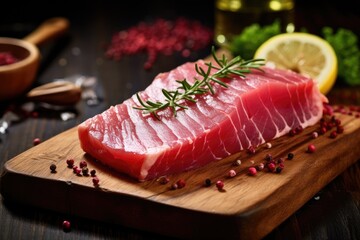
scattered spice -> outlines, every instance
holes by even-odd
[[[268,142],[268,144],[267,142],[265,146],[267,146],[265,147],[269,149],[272,148],[272,144]]]
[[[163,185],[168,183],[170,180],[167,176],[163,176],[157,179],[157,180],[160,184],[164,184]]]
[[[265,163],[261,163],[259,164],[258,164],[256,168],[258,171],[262,171],[263,170],[265,165],[263,164]]]
[[[51,173],[56,173],[56,165],[55,164],[51,164],[50,167]]]
[[[249,167],[248,171],[249,175],[253,176],[257,174],[257,171],[255,167]]]
[[[336,138],[337,136],[337,131],[332,131],[330,134],[330,138]]]
[[[216,183],[216,186],[218,190],[223,190],[224,186],[224,182],[220,180],[219,179]]]
[[[314,139],[318,137],[318,132],[314,131],[313,133],[312,131],[311,137]]]
[[[69,168],[73,168],[74,164],[74,159],[67,159],[66,161],[67,165]]]
[[[87,167],[83,167],[82,169],[82,173],[84,176],[88,176],[89,174],[89,169]]]
[[[175,190],[179,188],[178,187],[177,183],[173,183],[170,188],[171,190]]]
[[[294,157],[294,155],[291,151],[289,154],[288,152],[287,158],[288,160],[292,160]]]
[[[237,159],[234,163],[235,166],[240,166],[242,163],[240,159]]]
[[[96,177],[96,176],[92,178],[92,183],[93,181],[94,186],[98,186],[99,185],[99,181],[100,181],[98,177]]]
[[[274,172],[276,168],[276,165],[272,162],[267,164],[267,168],[270,172]]]
[[[181,179],[176,182],[178,189],[180,189],[184,187],[185,187],[186,183],[183,179]]]
[[[19,59],[18,59],[10,52],[0,52],[0,66],[12,64],[19,61]]]
[[[41,143],[41,142],[40,138],[35,138],[33,141],[33,145],[35,146]]]
[[[204,185],[207,187],[211,186],[212,182],[211,183],[211,179],[207,178],[206,180],[205,178]]]
[[[198,21],[194,21],[184,18],[179,18],[174,21],[166,20],[161,18],[151,23],[140,22],[138,25],[130,27],[129,29],[118,32],[113,35],[110,43],[106,50],[106,56],[111,59],[115,60],[119,60],[125,56],[137,54],[144,52],[148,54],[148,58],[143,67],[148,70],[151,69],[159,54],[167,55],[171,55],[176,52],[181,52],[182,56],[186,57],[190,56],[190,53],[206,47],[212,42],[213,34],[212,29],[203,25]]]
[[[94,177],[96,176],[96,170],[94,169],[90,171],[91,176]]]
[[[71,230],[71,225],[70,221],[64,220],[62,224],[63,231],[68,232]]]
[[[87,162],[83,160],[84,161],[79,162],[81,163],[79,164],[80,168],[87,167]]]
[[[235,170],[231,169],[228,173],[228,176],[231,178],[235,177],[237,174]]]
[[[256,152],[256,150],[254,146],[250,146],[247,150],[249,154],[255,154]]]
[[[307,150],[307,152],[312,153],[313,153],[317,150],[316,149],[315,145],[311,144],[309,144]]]

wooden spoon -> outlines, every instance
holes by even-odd
[[[65,81],[58,81],[54,82],[48,83],[35,88],[28,92],[26,96],[27,100],[37,102],[42,102],[51,104],[64,106],[73,105],[77,103],[81,98],[81,88],[73,83]]]
[[[57,37],[67,31],[69,24],[68,20],[64,18],[59,17],[50,19],[41,24],[37,29],[22,40],[13,38],[8,38],[0,37],[0,52],[9,52],[21,61],[7,65],[0,66],[0,101],[14,98],[24,93],[30,87],[34,80],[39,66],[40,54],[37,46]]]

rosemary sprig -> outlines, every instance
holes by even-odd
[[[244,78],[246,74],[251,72],[252,69],[257,69],[261,70],[260,67],[264,65],[264,60],[262,59],[243,60],[240,56],[238,56],[230,60],[227,59],[224,54],[219,59],[216,55],[214,46],[212,49],[212,56],[218,66],[214,65],[210,62],[206,63],[207,69],[204,69],[195,64],[195,70],[200,75],[200,79],[195,78],[194,84],[189,83],[186,79],[180,80],[175,80],[181,85],[175,90],[170,90],[162,89],[162,92],[165,98],[164,102],[145,100],[147,101],[142,100],[138,93],[136,95],[141,106],[135,106],[134,108],[154,115],[158,119],[160,119],[157,113],[169,107],[173,112],[175,117],[178,109],[187,109],[187,105],[183,104],[187,101],[196,102],[197,95],[201,95],[209,92],[214,95],[213,84],[218,84],[227,89],[227,84],[221,80],[224,79],[229,79],[234,75]],[[215,69],[217,71],[211,74],[211,70]]]

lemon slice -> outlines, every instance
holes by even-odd
[[[261,58],[265,59],[267,65],[272,65],[277,68],[289,69],[316,80],[320,91],[324,94],[328,93],[336,81],[337,73],[337,58],[334,50],[330,44],[325,40],[315,35],[307,33],[283,33],[285,34],[280,34],[273,37],[264,42],[258,49],[255,54],[254,58]]]

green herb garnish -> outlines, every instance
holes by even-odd
[[[351,31],[347,29],[339,28],[336,33],[329,27],[324,27],[322,30],[325,40],[331,44],[334,49],[338,59],[338,76],[349,85],[360,85],[360,51],[358,45],[358,39],[356,35]]]
[[[238,56],[230,60],[227,59],[224,54],[219,59],[216,54],[214,46],[212,49],[212,56],[217,64],[216,66],[211,62],[205,63],[208,69],[204,69],[195,64],[195,69],[201,78],[195,80],[193,84],[189,83],[186,79],[180,80],[175,80],[181,85],[175,90],[171,90],[161,89],[165,99],[163,103],[158,101],[154,102],[150,100],[142,100],[138,92],[136,95],[141,106],[135,106],[134,108],[154,115],[159,120],[158,112],[163,110],[169,108],[173,111],[174,117],[179,109],[187,109],[187,106],[183,103],[188,102],[197,102],[196,96],[208,93],[215,94],[212,84],[218,84],[226,88],[227,84],[221,80],[224,79],[230,79],[232,75],[236,75],[242,77],[242,78],[253,69],[260,69],[260,67],[264,65],[264,59],[258,59],[244,60],[239,56]],[[215,68],[215,74],[210,72]]]
[[[229,49],[235,56],[239,55],[245,59],[252,59],[256,51],[260,46],[263,43],[270,38],[276,35],[281,33],[281,26],[279,21],[274,21],[274,23],[270,25],[262,26],[258,24],[254,24],[250,25],[243,30],[240,34],[234,36],[230,42]]]

